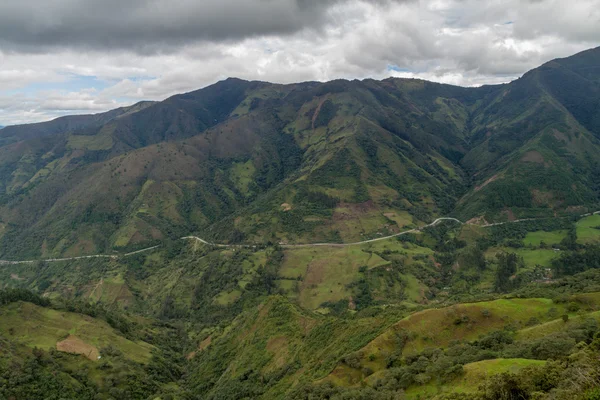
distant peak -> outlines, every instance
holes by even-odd
[[[230,84],[243,83],[247,83],[252,82],[247,80],[235,77],[229,77],[225,79],[218,82],[216,83],[225,83]]]

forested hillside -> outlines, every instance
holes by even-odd
[[[599,48],[565,59],[550,62],[507,85],[463,88],[416,80],[344,81],[279,85],[230,79],[198,91],[176,96],[159,103],[145,103],[93,116],[64,117],[47,123],[3,128],[0,151],[0,252],[3,258],[45,258],[133,249],[193,232],[224,242],[263,243],[348,242],[399,231],[447,215],[490,222],[573,213],[582,214],[598,205],[599,142],[598,111],[598,68],[593,68],[600,52]]]
[[[71,398],[134,399],[153,397],[180,399],[292,398],[297,399],[457,399],[501,399],[506,390],[541,399],[595,399],[600,378],[598,345],[600,297],[600,215],[577,219],[537,220],[484,228],[447,222],[410,235],[354,246],[227,248],[209,246],[193,241],[175,241],[153,251],[117,258],[2,265],[0,279],[5,290],[0,290],[0,384],[0,395],[7,397],[47,398],[47,394],[70,393]]]
[[[464,88],[411,79],[317,82],[284,85],[228,79],[201,90],[96,115],[65,117],[47,123],[7,127],[0,131],[0,399],[441,399],[597,399],[600,394],[600,183],[600,56],[599,48],[546,64],[505,85]]]

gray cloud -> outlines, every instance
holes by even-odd
[[[413,77],[460,85],[477,85],[507,82],[553,58],[568,56],[582,50],[600,45],[600,0],[273,0],[21,0],[0,2],[0,124],[37,121],[68,113],[101,111],[142,99],[159,100],[173,94],[193,90],[231,76],[283,83],[311,80],[382,78],[390,76]],[[94,76],[93,82],[81,87],[68,83],[73,76]]]
[[[143,53],[159,51],[170,52],[172,48],[199,41],[230,41],[265,35],[288,35],[306,29],[321,29],[329,20],[329,10],[336,5],[346,3],[351,0],[125,0],[21,0],[0,2],[0,48],[11,51],[43,51],[48,48],[127,49]],[[370,0],[375,3],[387,3],[389,0]]]

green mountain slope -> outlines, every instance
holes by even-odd
[[[392,79],[282,85],[229,79],[201,90],[94,116],[67,117],[46,123],[5,128],[0,131],[0,398],[162,399],[181,400],[214,399],[439,399],[598,399],[600,381],[600,216],[590,212],[600,209],[600,132],[598,122],[600,48],[548,63],[507,85],[463,88],[417,80]],[[54,259],[86,254],[104,257]],[[187,235],[230,246],[213,245]],[[12,264],[7,259],[32,261]]]
[[[109,398],[139,398],[178,390],[174,385],[167,387],[165,379],[164,339],[173,331],[150,321],[138,319],[134,322],[118,312],[108,310],[100,305],[96,306],[75,301],[53,302],[22,290],[0,290],[0,382],[0,397],[5,398],[73,398],[80,399]],[[170,370],[171,376],[177,375],[177,370]],[[155,343],[150,344],[140,337]]]
[[[474,146],[460,162],[475,178],[475,188],[458,203],[459,214],[466,218],[483,214],[492,219],[499,219],[501,211],[505,213],[505,218],[543,214],[550,215],[579,206],[597,203],[598,195],[597,175],[599,170],[598,152],[600,143],[598,139],[598,126],[594,125],[593,113],[597,111],[598,85],[593,72],[596,68],[592,58],[585,76],[569,68],[600,52],[596,49],[570,58],[551,62],[526,74],[520,79],[508,85],[492,98],[488,99],[489,103],[476,113],[472,121],[474,128],[473,138]]]
[[[457,111],[456,124],[444,125],[440,120],[445,114],[435,115],[438,106],[424,102],[421,109],[403,99],[401,90],[395,85],[372,82],[360,83],[340,82],[279,87],[229,80],[215,86],[248,87],[245,100],[234,92],[238,108],[220,102],[204,125],[186,112],[173,123],[168,110],[181,111],[183,99],[168,99],[166,105],[154,105],[106,124],[94,134],[66,134],[16,143],[5,148],[5,169],[12,180],[7,183],[2,220],[7,254],[25,250],[32,256],[99,252],[208,228],[221,238],[241,237],[264,242],[266,232],[282,232],[278,238],[301,241],[315,234],[336,240],[355,239],[389,229],[394,231],[412,223],[411,211],[417,221],[449,211],[461,189],[462,173],[447,157],[461,152],[461,119],[465,116],[460,104],[451,104]],[[147,117],[158,118],[164,110],[169,127],[160,138],[148,133],[140,144],[138,136]],[[212,101],[213,93],[202,91],[201,100],[190,99],[196,113]],[[445,131],[444,135],[423,134],[425,123]],[[394,117],[400,107],[414,110],[402,119]],[[123,153],[125,146],[137,147],[154,141],[159,143]],[[209,123],[223,119],[228,113],[234,115],[212,128],[205,129]],[[213,227],[226,216],[237,222]],[[427,91],[429,85],[419,81],[414,91]],[[351,227],[338,226],[344,218],[354,223]],[[434,85],[434,90],[465,90]],[[393,220],[396,214],[403,214],[401,225]],[[325,221],[327,226],[320,233],[315,230]],[[21,249],[10,246],[15,241],[22,243]],[[254,219],[254,224],[247,224],[245,219]],[[352,212],[345,212],[345,203]]]
[[[108,253],[120,249],[133,249],[192,233],[223,242],[277,243],[352,242],[400,232],[445,215],[491,222],[526,217],[585,212],[598,204],[600,188],[595,177],[600,173],[598,48],[565,59],[555,60],[506,85],[462,88],[416,80],[393,79],[281,85],[230,79],[198,91],[172,97],[162,102],[141,104],[95,116],[66,117],[46,123],[3,128],[0,138],[0,255],[4,258],[45,258],[64,255]]]
[[[114,259],[85,259],[0,266],[0,379],[24,384],[0,385],[0,395],[33,398],[48,383],[76,398],[109,398],[240,399],[444,398],[464,392],[464,398],[487,399],[479,387],[490,384],[490,393],[501,393],[506,384],[548,400],[560,389],[575,398],[592,390],[599,376],[598,350],[600,291],[598,214],[580,219],[574,226],[569,218],[530,221],[484,228],[449,221],[409,235],[349,247],[328,246],[283,248],[277,245],[252,248],[207,246],[194,241],[169,241],[152,251]],[[24,292],[15,300],[5,288],[18,287],[38,292],[41,298]],[[66,345],[86,352],[64,356]],[[103,359],[85,358],[96,347]],[[574,230],[575,244],[565,240]],[[39,307],[17,301],[37,302]],[[554,377],[549,384],[543,377]]]
[[[132,106],[119,108],[105,113],[90,115],[67,116],[55,119],[54,121],[31,124],[10,126],[5,128],[0,135],[0,142],[4,145],[28,139],[55,135],[101,126],[110,121],[116,118],[122,117],[150,106],[153,102],[141,102]]]

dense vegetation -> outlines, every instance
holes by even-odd
[[[600,396],[600,215],[591,215],[599,207],[600,135],[595,108],[598,86],[597,70],[581,67],[598,59],[599,49],[550,63],[507,85],[468,89],[413,80],[314,83],[279,85],[231,79],[202,90],[96,116],[70,117],[28,127],[10,127],[0,130],[0,258],[47,260],[20,264],[0,263],[0,399],[361,399],[547,399],[592,400]],[[52,261],[48,258],[101,253],[112,257]],[[179,237],[191,234],[235,247],[214,246]],[[441,215],[454,215],[469,224],[448,220],[426,228],[421,227]],[[289,246],[324,242],[323,246]],[[155,245],[146,252],[126,254]],[[569,84],[582,93],[573,96]]]
[[[345,250],[319,249],[287,249],[274,245],[262,248],[229,250],[174,242],[155,252],[117,260],[77,261],[6,267],[0,272],[0,280],[15,288],[0,291],[0,337],[3,342],[5,397],[65,392],[74,398],[143,398],[161,396],[184,399],[203,398],[457,398],[466,389],[466,398],[501,399],[503,392],[516,386],[523,397],[592,395],[597,375],[600,296],[600,268],[595,264],[597,243],[583,243],[578,233],[598,217],[589,217],[577,221],[524,223],[530,230],[514,235],[499,227],[479,228],[448,222],[417,233]],[[154,346],[146,357],[135,359],[132,344],[96,345],[102,358],[99,362],[56,350],[64,336],[53,336],[25,327],[48,324],[65,313],[105,324],[115,338]],[[85,329],[77,328],[69,332],[91,345],[97,339]],[[530,245],[531,235],[558,236],[554,243]],[[24,312],[30,302],[49,311]],[[528,255],[554,253],[541,267],[542,258]],[[341,288],[338,283],[346,273],[349,280]],[[587,378],[575,382],[584,370]],[[354,260],[350,271],[344,264]],[[19,368],[7,367],[17,361]],[[544,384],[544,376],[554,377]],[[314,273],[323,276],[315,282]]]
[[[480,223],[535,217],[578,215],[600,208],[597,174],[600,169],[600,136],[593,111],[598,91],[597,71],[580,67],[596,60],[597,48],[563,61],[551,62],[506,85],[468,89],[414,80],[393,79],[281,85],[229,79],[201,90],[169,98],[161,103],[144,103],[94,116],[65,117],[48,123],[3,128],[0,134],[0,258],[39,258],[133,250],[199,231],[205,237],[232,243],[265,243],[348,242],[395,232],[433,220],[437,216],[453,214],[464,220],[475,218]]]

